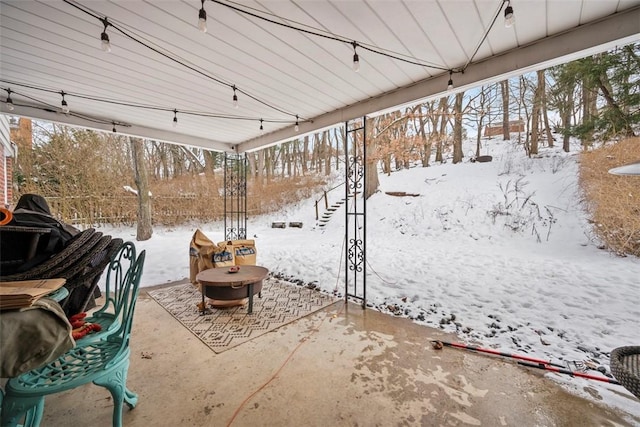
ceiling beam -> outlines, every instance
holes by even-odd
[[[42,120],[63,125],[74,126],[99,131],[112,132],[114,124],[107,119],[99,118],[95,118],[97,121],[86,118],[79,117],[73,114],[65,115],[61,112],[53,109],[44,109],[38,105],[31,105],[22,103],[15,105],[14,110],[9,111],[5,102],[0,102],[0,113],[30,118],[36,120]],[[156,128],[132,125],[120,125],[116,122],[115,126],[118,135],[154,140],[174,144],[203,148],[209,150],[228,152],[233,152],[233,145],[219,141],[206,139],[168,131]]]
[[[314,118],[310,122],[300,123],[300,131],[296,133],[293,127],[282,129],[242,143],[235,147],[239,153],[256,150],[290,140],[340,124],[350,120],[365,116],[399,109],[405,106],[480,86],[480,85],[499,81],[528,72],[546,68],[632,43],[640,40],[640,7],[635,7],[607,17],[537,41],[496,56],[471,64],[464,73],[454,75],[456,89],[450,92],[446,91],[449,74],[445,73],[348,106]]]

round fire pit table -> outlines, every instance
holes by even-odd
[[[243,265],[237,267],[237,271],[233,273],[233,267],[214,268],[205,270],[197,274],[196,279],[200,284],[202,299],[202,314],[205,314],[206,309],[205,302],[205,296],[214,300],[231,301],[245,298],[249,299],[248,313],[251,314],[253,309],[253,296],[261,292],[263,284],[263,280],[269,272],[267,268],[259,266]]]

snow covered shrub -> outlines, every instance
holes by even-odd
[[[504,226],[515,232],[521,232],[531,229],[531,235],[535,237],[538,242],[542,241],[540,232],[546,229],[546,240],[548,240],[550,235],[551,227],[556,221],[552,211],[546,205],[543,209],[532,199],[536,192],[528,192],[524,190],[529,183],[522,176],[514,180],[509,180],[505,183],[501,182],[498,185],[502,192],[503,200],[494,204],[488,213],[494,225],[500,219]]]

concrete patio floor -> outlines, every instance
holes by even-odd
[[[430,339],[455,341],[456,337],[415,323],[341,301],[313,314],[219,354],[213,352],[148,296],[144,287],[138,300],[131,342],[132,353],[127,386],[139,395],[138,405],[132,410],[124,407],[124,426],[497,426],[626,426],[640,423],[640,418],[629,423],[612,410],[568,393],[542,375],[543,371],[531,371],[499,358],[453,349],[433,350]],[[47,398],[42,426],[110,426],[113,407],[109,392],[92,384]]]

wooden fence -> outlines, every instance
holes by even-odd
[[[137,221],[138,204],[136,195],[129,196],[105,197],[92,196],[70,197],[51,197],[47,199],[53,214],[67,223],[84,227],[95,227],[103,224],[122,225],[134,225]],[[159,225],[175,225],[192,220],[207,221],[214,221],[222,219],[224,214],[224,201],[222,197],[182,196],[169,197],[168,196],[153,197],[151,202],[153,223]]]

